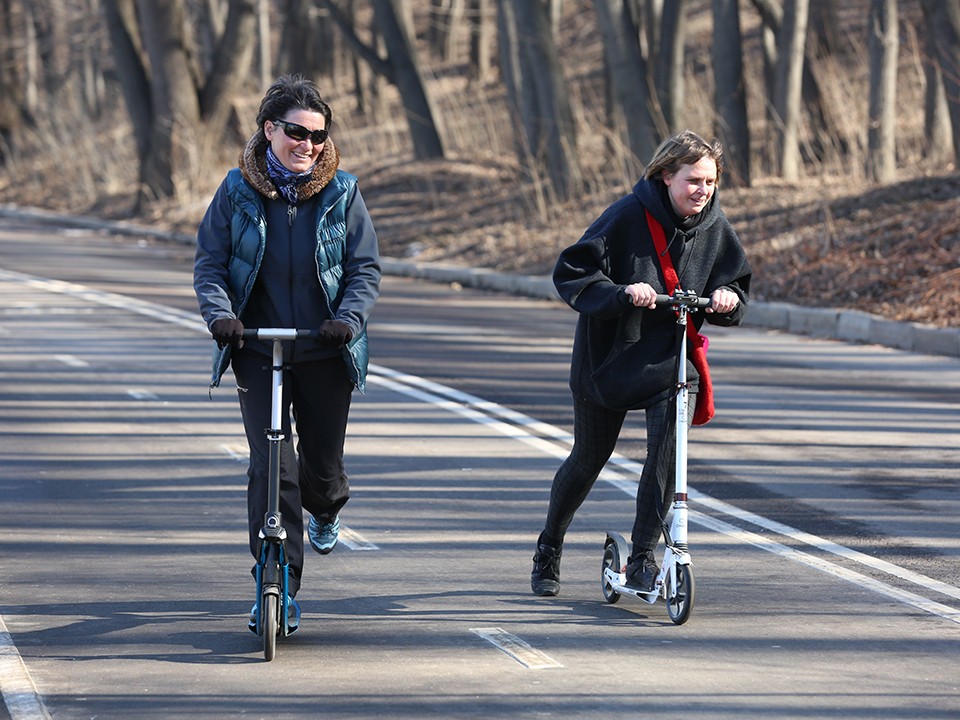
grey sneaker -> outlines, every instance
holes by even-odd
[[[533,558],[533,568],[531,574],[531,588],[534,594],[541,596],[557,596],[560,590],[559,566],[562,553],[562,549],[553,547],[542,543],[538,543],[536,552]]]
[[[318,553],[322,555],[330,553],[334,548],[338,541],[340,529],[339,517],[335,516],[332,521],[326,522],[322,522],[311,516],[308,527],[308,536],[311,547]]]

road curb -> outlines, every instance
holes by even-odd
[[[861,311],[799,306],[786,303],[752,301],[749,306],[744,322],[745,326],[778,330],[792,334],[864,344],[878,345],[922,354],[960,357],[960,328],[939,328],[918,323],[893,321]],[[534,276],[385,257],[380,260],[384,274],[417,278],[478,289],[489,290],[539,299],[560,301],[549,276]],[[0,217],[17,217],[69,224],[74,226],[134,236],[149,237],[193,245],[195,236],[167,232],[124,221],[109,221],[5,204],[0,206]]]

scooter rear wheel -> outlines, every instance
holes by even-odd
[[[608,541],[604,548],[601,572],[601,591],[606,601],[611,604],[615,603],[620,599],[621,595],[615,591],[606,576],[606,570],[610,568],[619,573],[621,565],[618,549],[616,543],[612,541]]]
[[[673,587],[673,582],[669,573],[667,574],[666,601],[669,615],[674,624],[681,625],[688,620],[694,606],[695,584],[693,570],[689,564],[682,564],[676,563],[676,587]]]

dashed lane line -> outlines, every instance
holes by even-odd
[[[547,669],[564,667],[560,663],[541,651],[533,647],[520,638],[498,627],[492,628],[471,628],[470,631],[476,634],[529,669]]]

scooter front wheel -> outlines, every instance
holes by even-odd
[[[675,572],[676,583],[674,587],[674,573],[668,573],[666,577],[666,600],[668,612],[671,619],[675,624],[680,625],[688,620],[693,608],[695,592],[695,583],[692,565],[676,563]]]
[[[263,632],[263,645],[264,657],[266,661],[271,661],[275,656],[276,650],[277,634],[279,622],[279,597],[272,592],[264,592],[261,599],[261,620]]]
[[[601,572],[601,591],[606,601],[611,604],[615,603],[620,599],[621,595],[614,590],[607,577],[606,570],[609,568],[615,572],[619,572],[621,565],[618,548],[616,543],[612,541],[608,541],[604,548]]]

